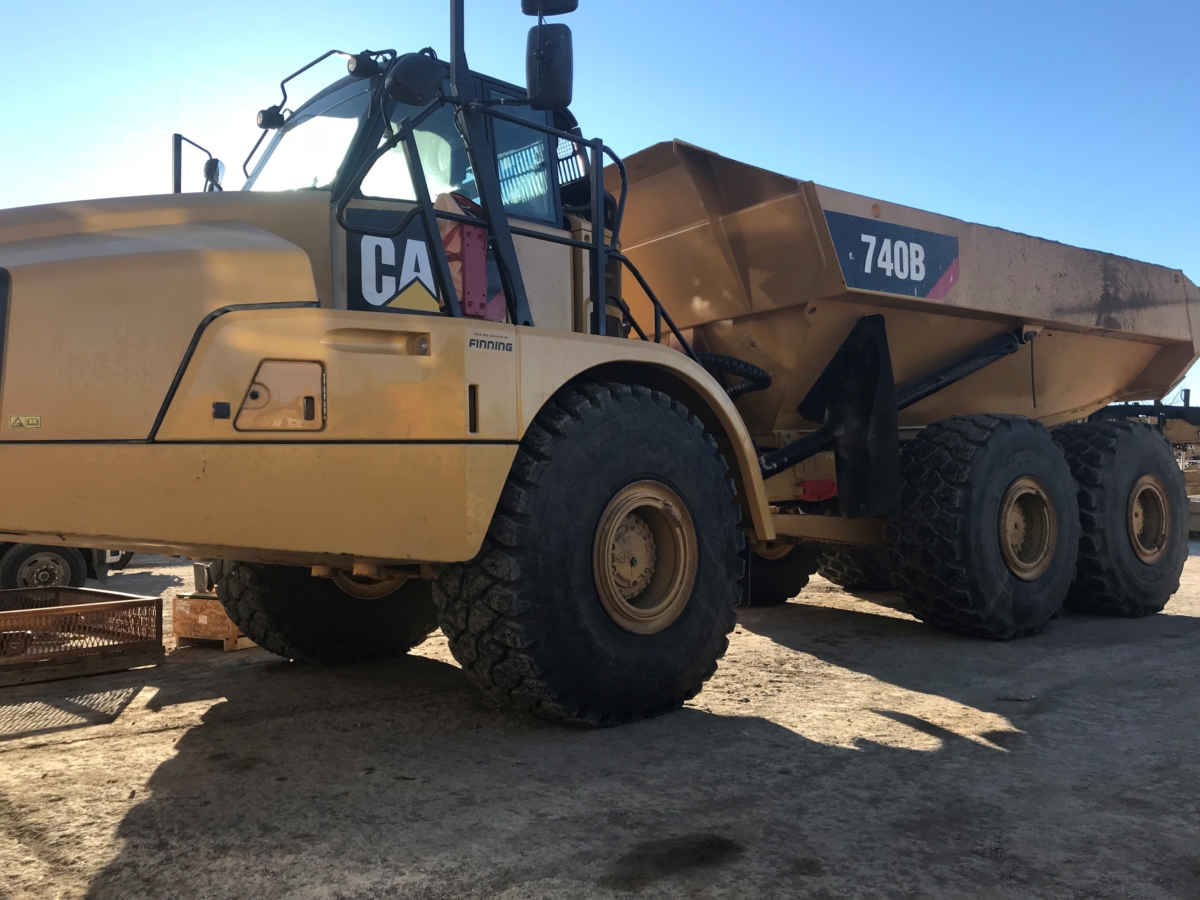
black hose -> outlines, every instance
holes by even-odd
[[[730,399],[734,400],[747,393],[768,389],[772,380],[770,374],[761,368],[740,359],[726,355],[709,353],[697,353],[696,356],[701,365],[720,382],[724,385],[723,375],[730,375],[741,380],[725,389]]]

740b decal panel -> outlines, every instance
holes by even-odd
[[[958,279],[958,237],[831,211],[824,212],[847,287],[931,299],[944,299]]]

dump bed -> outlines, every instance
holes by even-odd
[[[859,317],[877,312],[885,315],[896,383],[928,373],[987,338],[1020,325],[1042,329],[1034,343],[901,413],[900,426],[915,427],[956,414],[1000,412],[1028,415],[1052,424],[1080,417],[1115,399],[1156,399],[1172,389],[1197,357],[1194,326],[1200,292],[1180,271],[967,222],[790,178],[677,141],[655,145],[626,159],[630,190],[619,241],[675,320],[701,348],[744,358],[772,373],[773,387],[737,403],[757,439],[768,445],[812,426],[795,409]],[[623,290],[639,321],[651,317],[649,302],[627,278]]]

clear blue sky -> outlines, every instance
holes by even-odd
[[[586,132],[601,136],[621,154],[675,136],[756,165],[859,193],[1182,269],[1200,283],[1200,1],[1153,2],[817,3],[759,0],[581,0],[579,12],[565,19],[575,33],[576,81],[574,109]],[[177,130],[210,148],[229,163],[229,187],[255,138],[254,112],[277,99],[280,78],[327,49],[448,47],[448,4],[442,0],[339,3],[297,0],[250,3],[76,2],[24,3],[0,0],[3,46],[0,56],[0,208],[79,198],[169,191],[169,135]],[[519,0],[468,0],[467,46],[472,67],[522,84],[526,18],[519,14]],[[335,59],[294,88],[297,101],[345,72]]]

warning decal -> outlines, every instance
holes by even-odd
[[[41,420],[40,416],[28,415],[15,415],[9,417],[9,427],[12,429],[19,429],[28,428],[35,429],[41,427]]]

